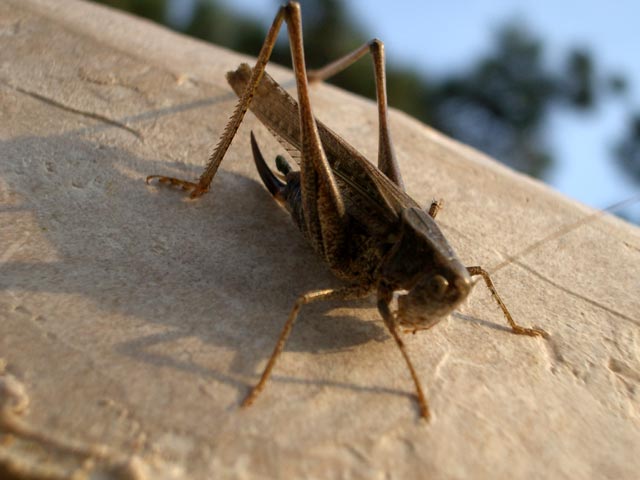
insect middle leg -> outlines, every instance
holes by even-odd
[[[402,178],[396,159],[391,139],[388,120],[388,105],[386,87],[384,44],[380,39],[373,39],[347,55],[319,69],[312,70],[308,72],[309,81],[312,82],[325,80],[345,69],[370,52],[373,60],[378,110],[379,132],[378,163],[378,168],[401,189],[405,190]]]
[[[273,351],[259,381],[251,390],[242,403],[243,407],[250,406],[264,388],[277,359],[280,355],[289,336],[302,306],[314,302],[336,299],[345,300],[352,300],[362,298],[370,294],[371,288],[367,286],[353,286],[339,289],[332,289],[313,291],[300,296],[296,301],[283,328]]]

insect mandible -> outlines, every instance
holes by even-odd
[[[248,108],[285,145],[299,153],[299,171],[294,171],[282,156],[276,159],[277,168],[287,181],[281,181],[267,166],[252,133],[251,143],[255,163],[262,181],[277,201],[284,206],[315,251],[326,262],[333,273],[348,284],[342,288],[318,290],[305,293],[296,300],[261,378],[244,399],[242,406],[250,406],[263,389],[282,350],[302,306],[319,300],[363,298],[375,294],[379,313],[404,358],[414,383],[421,416],[428,420],[429,409],[421,384],[400,335],[400,328],[415,330],[428,329],[457,308],[472,290],[472,276],[481,276],[515,334],[546,336],[546,332],[537,328],[526,328],[516,324],[497,292],[487,272],[478,266],[466,267],[460,261],[435,222],[441,203],[434,201],[427,213],[406,193],[394,152],[389,132],[383,43],[375,39],[351,53],[319,70],[307,72],[305,65],[300,8],[297,2],[289,2],[278,10],[254,67],[243,64],[226,76],[240,99],[198,183],[157,175],[147,176],[147,182],[153,179],[182,188],[194,199],[207,192],[221,162]],[[349,66],[368,52],[372,55],[374,67],[379,125],[378,168],[372,164],[344,140],[314,118],[309,97],[309,80],[323,80]],[[283,21],[287,26],[297,90],[298,103],[266,73],[265,69]],[[393,312],[391,304],[395,294],[398,307]]]

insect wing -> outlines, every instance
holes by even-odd
[[[399,214],[404,208],[420,206],[400,189],[361,154],[323,123],[318,121],[318,129],[324,150],[343,196],[348,213],[362,224],[367,225],[373,234],[383,234],[398,221]],[[295,152],[301,152],[298,104],[272,77],[265,72],[257,89],[250,109],[291,155],[295,159],[299,157]],[[251,75],[251,68],[246,64],[241,64],[236,71],[227,73],[227,79],[237,95],[242,95]]]

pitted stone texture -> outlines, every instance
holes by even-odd
[[[93,478],[636,478],[640,467],[640,355],[640,235],[637,228],[584,207],[397,112],[390,114],[396,150],[409,193],[426,207],[434,197],[446,199],[438,221],[465,264],[485,266],[519,324],[540,326],[551,333],[551,341],[513,336],[483,285],[478,285],[463,309],[431,330],[405,338],[434,414],[429,425],[419,420],[411,380],[402,359],[371,302],[332,303],[305,308],[266,390],[251,409],[239,410],[239,402],[260,374],[295,298],[305,291],[339,285],[259,182],[250,156],[249,131],[254,129],[269,160],[281,149],[249,113],[208,194],[197,202],[183,201],[183,194],[145,185],[145,175],[156,173],[191,178],[198,175],[236,100],[223,75],[248,58],[171,33],[157,26],[96,5],[73,1],[11,0],[0,3],[0,333],[2,424],[0,466],[23,475],[49,474]],[[370,158],[376,160],[376,105],[328,86],[311,88],[316,115]],[[269,71],[288,88],[293,85],[291,72],[271,66]]]

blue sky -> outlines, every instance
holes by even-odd
[[[545,41],[546,58],[550,65],[558,64],[571,47],[583,47],[593,53],[598,71],[602,73],[622,73],[629,81],[629,91],[625,97],[605,102],[601,107],[587,115],[558,111],[553,114],[548,129],[548,136],[557,160],[556,166],[546,179],[554,188],[593,207],[603,208],[638,193],[640,188],[624,177],[611,160],[610,145],[623,133],[626,120],[632,112],[640,110],[640,27],[640,2],[631,0],[604,1],[600,0],[469,0],[424,1],[352,0],[347,3],[352,14],[365,31],[385,42],[388,62],[411,64],[423,71],[436,74],[462,68],[471,60],[490,48],[494,30],[508,20],[519,19]],[[229,7],[270,23],[278,5],[275,0],[223,0]],[[640,217],[640,204],[634,204],[635,215]]]

